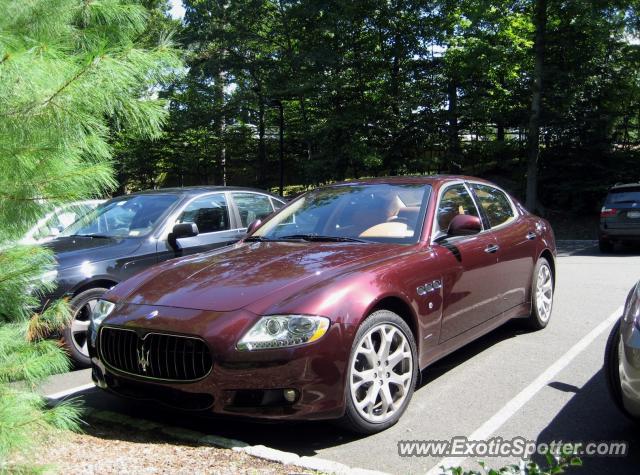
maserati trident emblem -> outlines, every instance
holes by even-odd
[[[142,371],[146,373],[147,369],[149,365],[149,357],[150,349],[147,349],[145,352],[144,341],[137,350],[138,365]]]

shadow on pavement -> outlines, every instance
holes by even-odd
[[[576,393],[551,422],[538,436],[537,443],[549,443],[553,441],[569,441],[573,442],[592,441],[629,441],[629,454],[625,457],[610,457],[586,456],[582,457],[583,466],[570,471],[576,475],[637,473],[640,466],[640,434],[636,425],[619,412],[610,398],[607,389],[603,370],[600,370]],[[548,385],[558,389],[564,383],[558,382],[553,382]]]
[[[311,422],[257,422],[251,419],[215,417],[208,414],[180,412],[154,403],[126,400],[97,389],[80,393],[86,406],[93,409],[109,411],[135,418],[148,420],[183,429],[193,430],[209,435],[215,435],[235,439],[254,445],[265,445],[272,448],[296,453],[301,456],[312,456],[322,449],[341,445],[361,438],[327,421]],[[500,342],[526,332],[517,321],[512,321],[437,362],[424,371],[418,392],[432,381],[444,375],[451,369]],[[101,431],[100,425],[105,423],[89,419],[90,424],[85,428],[85,432],[98,437],[109,431]],[[125,430],[121,435],[128,440],[140,441],[140,435],[145,433]]]
[[[609,253],[602,253],[599,249],[597,241],[583,240],[577,240],[573,241],[567,240],[565,241],[557,241],[557,251],[559,257],[578,256],[603,257],[612,258],[620,257],[619,258],[636,255],[640,255],[640,246],[628,244],[622,245],[619,244],[615,246],[614,251]]]

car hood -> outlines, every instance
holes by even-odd
[[[43,244],[44,247],[51,249],[54,253],[59,269],[63,269],[79,265],[86,261],[95,262],[110,259],[120,258],[129,254],[139,247],[140,243],[138,240],[123,238],[100,238],[76,236],[66,236],[56,238]]]
[[[341,243],[275,242],[241,243],[223,252],[202,254],[168,262],[124,284],[127,290],[125,295],[120,295],[120,299],[130,304],[153,305],[215,311],[231,311],[245,307],[277,291],[289,288],[292,293],[306,287],[339,271],[345,271],[364,261],[369,262],[374,258],[397,250],[397,246],[385,244]],[[119,293],[116,286],[115,293]]]

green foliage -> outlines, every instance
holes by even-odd
[[[534,0],[369,0],[358,2],[303,0],[294,2],[275,0],[186,0],[184,24],[177,35],[187,52],[188,74],[165,89],[172,115],[161,139],[155,142],[121,139],[118,155],[122,181],[129,190],[153,186],[230,183],[271,187],[278,183],[278,101],[284,105],[285,172],[286,184],[315,185],[328,181],[370,175],[460,171],[496,177],[522,191],[526,166],[527,132],[531,108],[534,61]],[[592,211],[615,176],[626,173],[626,180],[640,179],[639,169],[604,157],[632,156],[637,163],[640,143],[640,45],[628,40],[638,35],[638,0],[563,2],[549,0],[541,115],[540,198],[548,208],[584,189],[581,179],[590,179],[593,163],[605,169],[595,194],[579,210]],[[557,175],[574,164],[579,171],[574,184],[558,187]]]
[[[77,403],[66,403],[49,410],[41,397],[32,392],[34,385],[51,374],[67,370],[70,363],[57,342],[42,338],[64,328],[71,317],[66,302],[42,302],[44,294],[55,286],[55,264],[49,251],[39,247],[12,244],[51,208],[65,202],[103,195],[115,187],[112,159],[113,147],[111,140],[113,131],[126,130],[134,137],[157,138],[167,116],[166,101],[158,97],[157,88],[182,67],[167,34],[150,35],[148,25],[162,18],[163,3],[116,0],[85,1],[81,0],[0,0],[0,122],[0,315],[0,460],[4,460],[10,451],[27,448],[33,441],[33,435],[46,434],[48,430],[76,427],[78,420]]]
[[[545,455],[546,464],[540,465],[534,461],[530,461],[521,465],[514,464],[496,469],[488,467],[486,463],[482,461],[478,462],[482,470],[466,470],[461,467],[442,468],[443,475],[553,475],[565,473],[572,468],[578,467],[582,467],[582,460],[568,451],[564,451],[556,457],[549,453]]]
[[[77,400],[70,400],[61,403],[52,408],[47,407],[42,397],[34,393],[22,390],[17,390],[5,385],[0,385],[0,434],[0,454],[8,454],[17,450],[22,450],[44,440],[45,434],[49,435],[61,430],[76,430],[79,423],[80,405]],[[0,471],[4,468],[0,461]]]

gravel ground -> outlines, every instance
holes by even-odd
[[[205,446],[196,446],[170,440],[166,437],[149,431],[138,431],[124,427],[97,422],[85,427],[85,434],[66,433],[23,456],[17,457],[11,461],[18,464],[32,464],[48,466],[46,473],[74,474],[243,474],[311,474],[316,473],[293,466],[287,466],[267,461],[228,449],[222,449]]]

